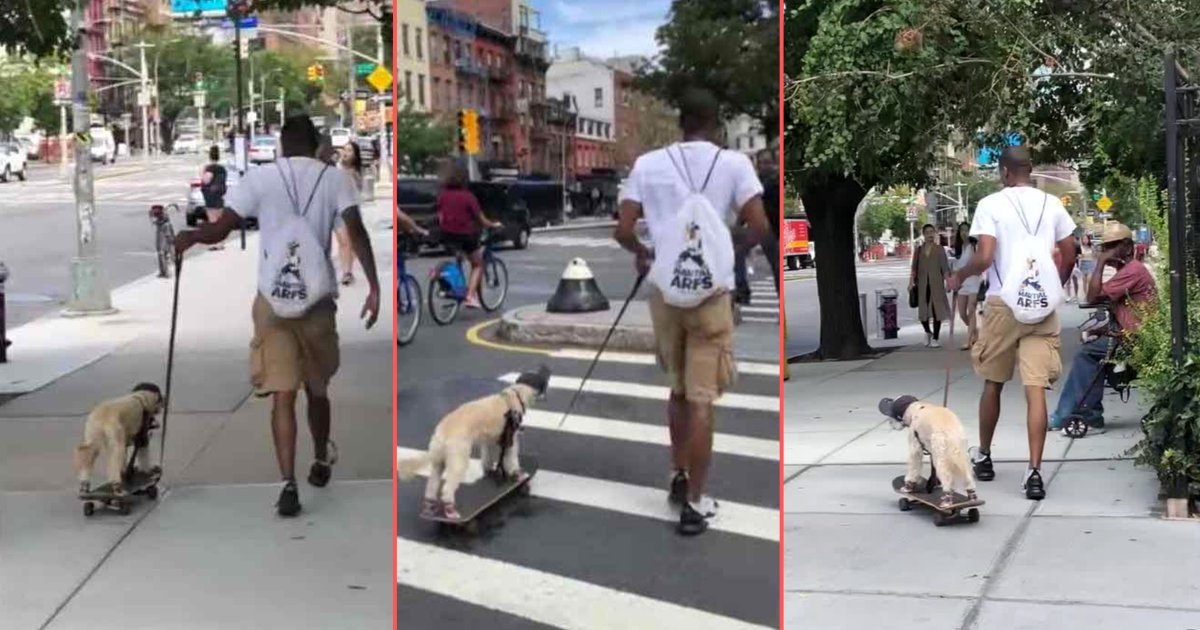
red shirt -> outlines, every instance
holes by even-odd
[[[1114,314],[1123,331],[1131,333],[1140,327],[1140,319],[1133,307],[1133,303],[1145,303],[1155,299],[1157,295],[1156,288],[1152,275],[1143,263],[1137,260],[1131,260],[1119,269],[1114,276],[1101,284],[1101,293],[1109,299],[1113,307]]]
[[[436,208],[439,221],[439,226],[442,232],[461,235],[473,235],[479,233],[480,218],[482,214],[480,206],[474,195],[468,190],[464,188],[445,188],[440,192],[436,201]]]

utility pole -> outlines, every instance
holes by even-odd
[[[278,112],[279,110],[280,129],[281,131],[285,121],[285,89],[280,86],[279,91]]]
[[[235,46],[235,73],[237,122],[234,142],[235,164],[240,176],[244,174],[246,159],[246,147],[243,105],[241,52],[241,27],[242,11],[233,11],[234,15],[230,16],[234,24]]]
[[[356,134],[355,116],[355,108],[357,99],[356,70],[353,49],[353,35],[352,24],[347,19],[346,36],[346,46],[348,50],[347,58],[349,79],[348,86],[348,113],[347,120],[349,121],[348,128],[353,136]]]
[[[143,153],[142,157],[143,161],[149,160],[150,154],[148,112],[150,101],[150,96],[148,84],[148,73],[145,53],[145,49],[152,46],[141,40],[136,46],[139,50],[140,54],[140,91],[138,97],[139,104],[142,111],[142,133]]]
[[[82,21],[91,0],[77,0],[71,19],[71,28],[76,37],[72,60],[71,95],[74,129],[76,134],[74,190],[77,224],[77,255],[72,261],[72,296],[64,315],[94,315],[114,312],[109,292],[100,269],[94,222],[95,211],[93,174],[90,156],[90,114],[87,100],[89,83],[86,44],[86,30]]]

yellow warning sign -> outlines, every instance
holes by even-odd
[[[391,88],[393,78],[392,75],[387,69],[382,66],[377,66],[366,78],[367,83],[373,87],[377,92],[382,93]]]
[[[1106,212],[1113,206],[1113,203],[1109,197],[1103,196],[1097,202],[1097,206],[1101,211]]]

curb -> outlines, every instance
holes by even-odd
[[[616,220],[600,220],[594,221],[567,222],[562,225],[534,228],[530,231],[535,234],[602,228],[614,228],[618,225]]]
[[[515,308],[504,313],[496,330],[497,338],[508,342],[535,345],[560,345],[593,348],[600,348],[612,325],[611,320],[606,322],[597,321],[594,314],[589,314],[591,321],[564,322],[560,321],[531,321],[528,317],[546,313],[544,304],[537,304]],[[642,352],[654,352],[656,348],[654,332],[651,326],[621,324],[614,330],[606,348],[615,351]],[[604,312],[614,319],[624,303],[611,301],[609,310]],[[568,318],[573,316],[561,315]]]

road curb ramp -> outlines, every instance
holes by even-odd
[[[584,313],[551,313],[542,305],[530,305],[507,311],[502,317],[496,333],[499,338],[509,342],[526,344],[565,345],[599,348],[625,302],[611,302],[608,309]],[[608,343],[607,348],[616,351],[639,352],[653,352],[656,348],[648,303],[644,301],[633,301],[629,306]]]
[[[575,258],[570,261],[564,270],[555,293],[546,305],[546,313],[584,313],[609,310],[609,302],[600,289],[591,270],[583,258]]]

